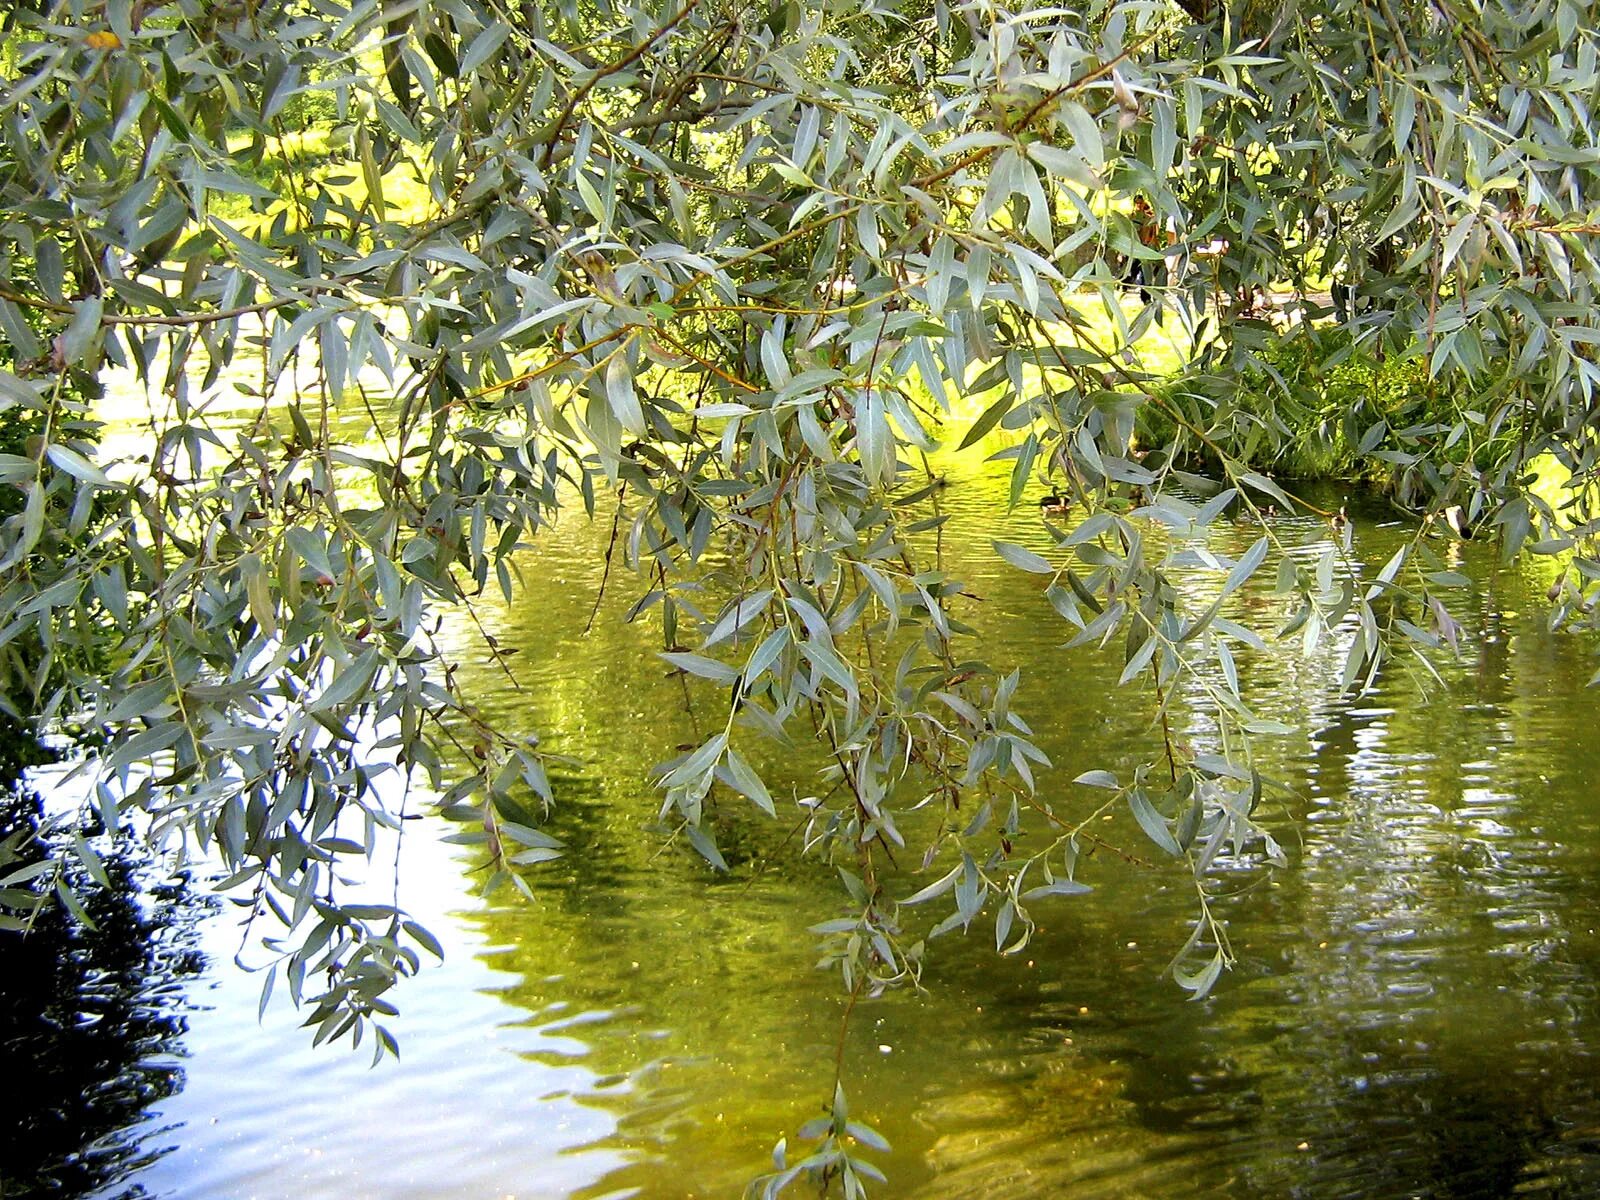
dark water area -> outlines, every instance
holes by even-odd
[[[84,895],[84,919],[57,905],[42,910],[28,936],[0,931],[0,1162],[0,1196],[83,1196],[118,1180],[151,1160],[142,1138],[122,1136],[155,1105],[174,1096],[183,1085],[181,1046],[187,1007],[186,986],[206,967],[197,949],[194,925],[212,907],[180,878],[165,878],[145,857],[126,851],[106,856],[102,864],[113,888],[95,888],[74,862],[68,881]],[[31,826],[40,814],[37,794],[21,790],[0,800],[0,838]]]
[[[892,1142],[879,1195],[893,1197],[1600,1197],[1600,704],[1593,644],[1545,629],[1541,565],[1501,567],[1492,544],[1438,541],[1434,549],[1473,581],[1453,609],[1468,633],[1459,657],[1434,657],[1442,682],[1402,657],[1359,699],[1337,693],[1347,635],[1337,632],[1311,649],[1240,655],[1241,687],[1251,705],[1294,731],[1261,741],[1262,772],[1282,782],[1263,812],[1291,865],[1219,872],[1216,889],[1238,963],[1207,1000],[1192,1004],[1162,971],[1186,937],[1195,895],[1185,868],[1163,864],[1124,815],[1077,871],[1094,892],[1039,906],[1040,932],[1020,956],[997,956],[990,922],[930,942],[925,993],[901,992],[856,1007],[845,1048],[852,1109]],[[241,931],[221,911],[198,916],[177,959],[137,948],[163,938],[130,931],[121,960],[95,977],[150,1020],[102,1055],[68,1053],[82,1094],[155,1063],[135,1103],[85,1101],[76,1149],[5,1149],[8,1180],[95,1144],[119,1154],[38,1194],[207,1198],[732,1197],[828,1095],[845,996],[837,976],[816,969],[812,926],[846,911],[837,878],[784,843],[816,788],[813,749],[752,745],[773,781],[780,821],[724,800],[717,835],[733,871],[720,878],[660,828],[648,771],[713,718],[726,698],[667,675],[654,629],[622,622],[639,587],[614,576],[587,636],[609,526],[567,520],[523,564],[526,587],[514,605],[480,613],[501,646],[517,648],[514,686],[461,628],[456,642],[480,705],[579,761],[561,780],[552,828],[569,855],[529,873],[539,901],[480,896],[481,865],[434,821],[415,823],[399,853],[400,898],[442,938],[448,956],[400,991],[399,1063],[322,1048],[276,1003],[258,1024],[256,980],[231,966]],[[974,459],[949,461],[939,553],[980,599],[963,610],[991,663],[1024,668],[1017,704],[1053,761],[1039,792],[1069,820],[1091,813],[1103,797],[1069,783],[1081,770],[1131,766],[1156,743],[1147,688],[1116,688],[1095,652],[1062,649],[1072,632],[1042,597],[1042,583],[1001,563],[991,538],[1049,549],[1035,508],[1004,511],[1005,479]],[[1376,504],[1351,508],[1358,571],[1373,576],[1411,531]],[[1273,527],[1296,556],[1319,558],[1336,535],[1322,520],[1279,517]],[[1185,694],[1176,735],[1203,752],[1217,742],[1206,696]],[[1279,599],[1247,588],[1230,615],[1266,633],[1285,615]],[[1258,532],[1224,526],[1212,545],[1236,557]],[[7,1135],[32,1111],[28,1087],[11,1088]],[[141,908],[131,922],[168,920],[177,899]],[[50,1069],[6,1054],[5,1077]],[[1191,599],[1214,594],[1215,577],[1195,575]],[[906,871],[900,895],[927,880]]]

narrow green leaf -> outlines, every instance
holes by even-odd
[[[1048,561],[1036,553],[1017,545],[996,540],[992,543],[997,553],[1010,564],[1022,570],[1037,574],[1053,574],[1054,570]]]

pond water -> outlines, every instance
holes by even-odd
[[[856,1007],[846,1045],[851,1109],[890,1139],[883,1197],[1464,1197],[1600,1195],[1600,691],[1587,689],[1593,645],[1545,630],[1538,567],[1498,567],[1492,545],[1439,545],[1475,583],[1457,607],[1471,636],[1438,685],[1396,663],[1374,693],[1354,700],[1335,694],[1343,646],[1240,660],[1247,698],[1297,731],[1266,745],[1266,768],[1293,790],[1266,820],[1291,857],[1288,870],[1243,874],[1221,903],[1239,962],[1207,1000],[1193,1004],[1161,971],[1185,937],[1194,894],[1184,869],[1158,864],[1126,817],[1106,833],[1143,863],[1100,851],[1078,873],[1095,891],[1039,907],[1043,927],[1022,956],[999,958],[984,922],[931,943],[925,994],[897,993]],[[584,764],[559,780],[554,828],[570,855],[531,874],[539,901],[480,896],[481,864],[432,821],[413,823],[399,852],[399,895],[443,940],[447,957],[399,992],[401,1059],[370,1067],[367,1053],[317,1049],[281,1003],[257,1020],[257,979],[232,967],[241,932],[227,910],[177,896],[182,936],[152,969],[163,985],[103,1012],[85,995],[82,1020],[160,1019],[159,1035],[130,1031],[127,1054],[106,1057],[104,1107],[82,1121],[87,1144],[63,1156],[14,1143],[0,1158],[0,1175],[17,1194],[318,1199],[732,1197],[828,1095],[844,999],[838,977],[816,969],[812,925],[841,914],[842,891],[828,870],[778,848],[808,787],[803,768],[772,752],[782,826],[729,806],[719,836],[733,871],[716,878],[690,849],[665,845],[647,773],[725,700],[667,677],[650,630],[621,621],[636,594],[615,577],[586,636],[607,528],[569,519],[524,564],[527,587],[515,605],[481,613],[502,646],[516,647],[517,686],[460,637],[482,706]],[[1130,763],[1152,740],[1148,695],[1114,687],[1088,654],[1060,648],[1069,634],[1032,579],[998,561],[990,538],[1046,546],[1034,509],[1004,513],[1005,480],[975,458],[949,460],[942,554],[983,600],[970,610],[990,661],[1024,666],[1019,703],[1056,765],[1040,785],[1058,812],[1091,811],[1102,797],[1068,782],[1082,770]],[[1408,532],[1378,505],[1353,517],[1355,555],[1375,572]],[[1285,517],[1279,535],[1312,556],[1333,536],[1325,523]],[[1270,629],[1276,602],[1247,593],[1244,616]],[[1257,535],[1228,527],[1214,537],[1236,555]],[[1209,729],[1198,708],[1182,735],[1203,744]]]

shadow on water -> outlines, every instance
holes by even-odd
[[[181,1043],[185,1027],[185,986],[205,965],[195,949],[193,922],[207,906],[180,880],[152,884],[146,861],[120,851],[102,856],[111,889],[94,888],[79,878],[92,928],[56,905],[43,910],[29,936],[0,931],[0,1078],[6,1081],[0,1092],[0,1197],[75,1196],[95,1191],[148,1163],[158,1151],[142,1140],[120,1136],[152,1106],[175,1095],[185,1083]],[[39,798],[25,789],[0,801],[0,838],[32,825],[39,817]]]

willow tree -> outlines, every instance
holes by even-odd
[[[1388,658],[1455,642],[1446,572],[1419,539],[1368,579],[1288,556],[1269,528],[1237,562],[1205,549],[1206,526],[1297,501],[1251,464],[1306,433],[1297,395],[1241,387],[1274,339],[1417,361],[1433,383],[1418,402],[1355,402],[1323,428],[1419,511],[1450,512],[1520,551],[1563,554],[1556,619],[1590,623],[1597,567],[1586,500],[1596,469],[1594,192],[1600,173],[1590,113],[1600,74],[1592,10],[1570,0],[1250,0],[1238,5],[1131,0],[1066,7],[880,0],[503,3],[499,0],[21,0],[0,17],[0,316],[12,368],[0,378],[6,420],[36,427],[0,470],[18,498],[0,531],[0,668],[6,705],[36,724],[92,734],[87,805],[113,830],[135,813],[152,839],[218,855],[321,1038],[367,1030],[432,939],[399,911],[343,903],[334,866],[399,817],[374,781],[388,771],[428,780],[443,811],[472,822],[502,881],[537,888],[536,862],[561,852],[538,821],[556,803],[538,743],[484,719],[439,642],[437,618],[487,589],[537,597],[513,559],[569,509],[619,524],[617,563],[641,579],[640,638],[728,708],[724,728],[659,771],[663,815],[717,868],[713,788],[775,808],[742,746],[788,732],[820,740],[830,763],[807,845],[840,866],[853,913],[822,932],[852,996],[916,980],[927,932],[990,921],[1001,947],[1020,945],[1042,906],[1071,903],[1080,822],[1031,797],[1043,760],[1014,704],[1015,664],[985,661],[962,621],[965,586],[917,558],[930,448],[1009,430],[1013,504],[1048,487],[1079,507],[1049,556],[998,543],[996,553],[1038,579],[1074,641],[1124,644],[1123,683],[1162,728],[1172,706],[1202,704],[1218,733],[1205,747],[1167,740],[1159,761],[1078,781],[1195,875],[1200,912],[1173,976],[1195,995],[1213,987],[1230,954],[1206,907],[1208,873],[1221,858],[1273,857],[1276,845],[1256,823],[1252,738],[1274,728],[1240,698],[1235,654],[1296,654],[1341,622],[1354,627],[1342,687],[1363,688]],[[102,462],[91,401],[109,367],[134,370],[157,403],[143,454]],[[812,1167],[860,1188],[864,1132],[837,1106],[809,1158],[781,1164],[770,1190]],[[1225,617],[1230,592],[1271,571],[1292,615],[1283,629],[1250,629]],[[400,399],[370,445],[342,445],[332,418],[377,382]],[[224,370],[250,356],[261,420],[222,428],[209,414]],[[76,904],[48,859],[0,877],[13,926],[47,895]],[[888,868],[914,805],[944,812],[931,840],[902,854],[925,878]],[[1182,365],[1145,357],[1155,324],[1182,331]],[[1214,573],[1210,603],[1183,602],[1174,571]],[[1535,457],[1560,464],[1565,492],[1529,490]],[[1130,261],[1147,263],[1147,306],[1122,289]],[[981,417],[953,420],[951,398],[982,394]]]

